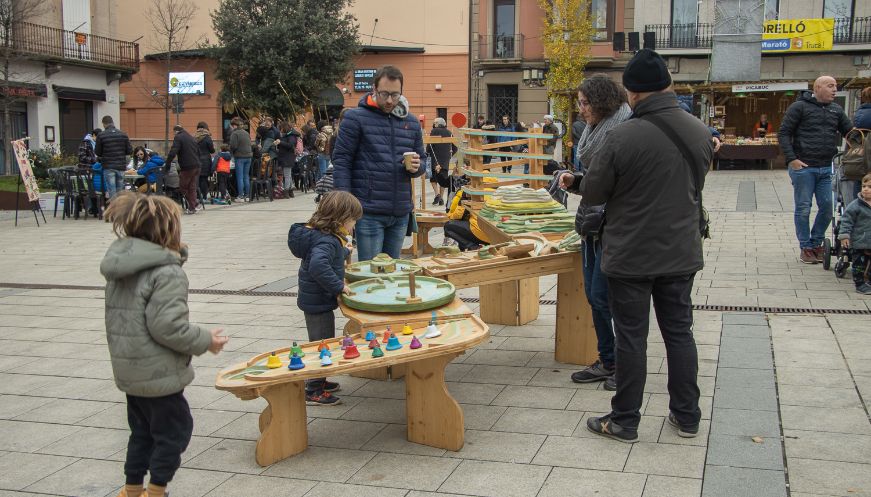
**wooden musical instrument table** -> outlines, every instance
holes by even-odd
[[[245,362],[226,368],[218,374],[215,388],[231,392],[244,401],[262,397],[269,403],[259,418],[260,435],[256,446],[255,457],[258,464],[265,466],[302,452],[307,448],[305,379],[347,374],[395,365],[404,365],[406,369],[406,395],[407,439],[413,442],[454,451],[460,450],[464,443],[464,419],[462,409],[449,393],[444,382],[444,367],[458,355],[489,338],[489,328],[475,315],[462,318],[443,318],[437,324],[442,334],[429,340],[423,337],[426,323],[410,323],[423,347],[416,349],[409,348],[412,335],[401,335],[401,326],[392,330],[402,345],[400,350],[387,351],[382,343],[383,357],[373,358],[367,342],[360,333],[352,336],[361,356],[354,359],[343,359],[340,337],[325,341],[332,353],[332,366],[321,366],[318,351],[319,341],[301,345],[305,367],[298,370],[288,370],[289,347],[260,354]],[[265,365],[273,351],[282,361],[281,367],[270,369]],[[380,343],[386,327],[373,329]]]

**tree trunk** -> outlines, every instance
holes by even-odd
[[[13,163],[14,157],[11,144],[12,138],[12,130],[10,101],[7,90],[9,83],[9,70],[10,62],[8,56],[8,50],[4,51],[7,56],[4,58],[2,90],[3,94],[0,99],[2,99],[3,115],[3,135],[4,165],[2,174],[7,175],[12,175],[14,168]]]

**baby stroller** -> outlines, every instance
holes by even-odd
[[[855,197],[856,181],[848,179],[844,176],[843,168],[840,163],[841,152],[834,159],[832,164],[833,172],[832,176],[833,204],[833,218],[832,239],[824,239],[824,246],[823,268],[828,271],[832,266],[832,258],[835,257],[834,272],[837,278],[843,278],[846,274],[851,265],[853,257],[850,249],[844,248],[838,237],[841,225],[841,219],[847,206]]]

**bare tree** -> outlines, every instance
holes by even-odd
[[[22,54],[16,36],[22,28],[22,23],[28,22],[41,15],[48,10],[48,3],[41,0],[0,0],[0,110],[3,116],[2,137],[5,160],[2,174],[12,174],[14,157],[10,143],[14,137],[12,135],[12,119],[11,112],[13,105],[25,99],[14,94],[13,87],[24,82],[18,72],[17,62],[25,60],[26,56]]]
[[[164,150],[168,150],[171,100],[168,91],[168,76],[172,68],[172,54],[187,47],[187,36],[190,23],[199,8],[190,0],[151,0],[151,4],[145,13],[148,18],[156,36],[153,48],[165,54],[165,64],[167,77],[163,81],[161,93],[166,92],[166,98],[164,102],[165,118]]]

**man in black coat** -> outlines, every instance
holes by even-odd
[[[95,153],[102,166],[105,189],[108,198],[112,198],[119,192],[124,191],[124,174],[127,163],[127,156],[132,154],[133,149],[127,134],[115,127],[112,116],[105,115],[102,119],[104,130],[97,137],[95,143]]]
[[[823,245],[826,231],[832,218],[832,199],[831,170],[833,157],[837,154],[842,135],[846,136],[853,126],[843,109],[834,100],[837,90],[837,81],[829,76],[821,76],[815,81],[813,93],[804,91],[787,110],[778,133],[778,140],[788,166],[788,172],[793,186],[795,207],[794,216],[796,235],[799,242],[799,261],[809,264],[823,262]],[[818,211],[812,228],[808,227],[812,201],[816,196]]]
[[[701,191],[713,154],[713,146],[707,126],[679,108],[675,94],[669,90],[671,78],[664,60],[654,51],[644,48],[627,65],[622,78],[634,116],[607,133],[599,153],[595,155],[578,190],[588,205],[607,204],[601,270],[607,277],[616,338],[616,393],[611,402],[612,411],[605,416],[588,418],[587,427],[591,432],[626,442],[636,442],[647,372],[646,353],[651,298],[666,349],[668,364],[669,422],[682,437],[696,437],[700,418],[697,351],[692,332],[693,322],[691,296],[695,273],[703,268],[701,224]],[[563,187],[575,182],[572,175],[562,175]]]
[[[197,186],[200,169],[199,147],[195,139],[180,125],[176,125],[174,129],[175,135],[171,148],[166,158],[165,167],[168,171],[173,159],[178,158],[179,168],[179,190],[185,197],[187,201],[187,214],[195,214],[197,207]]]

